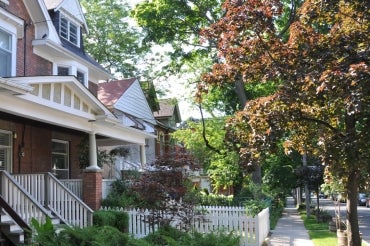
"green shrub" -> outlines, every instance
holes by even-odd
[[[71,246],[90,245],[100,245],[109,246],[126,245],[128,241],[128,235],[121,232],[116,228],[110,226],[106,226],[98,227],[92,226],[94,227],[78,228],[77,227],[71,228],[67,228],[61,231],[58,237],[59,245]]]
[[[240,241],[239,237],[236,236],[230,233],[225,233],[221,231],[219,232],[210,233],[206,234],[203,234],[195,232],[193,235],[193,238],[191,246],[238,246]],[[185,243],[184,246],[186,245]]]
[[[195,232],[189,233],[182,232],[170,226],[166,226],[161,228],[157,231],[151,234],[144,238],[151,246],[185,246],[235,246],[239,245],[239,237],[235,236],[230,233],[219,232],[204,234]]]
[[[111,226],[116,228],[122,232],[126,232],[128,228],[129,218],[127,213],[122,211],[110,211],[100,210],[93,213],[93,224],[96,226]]]

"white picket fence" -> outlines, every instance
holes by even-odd
[[[207,206],[202,206],[197,208],[197,211],[205,211],[205,212],[201,219],[195,219],[192,224],[192,228],[196,231],[202,233],[208,233],[220,231],[228,233],[232,233],[240,238],[240,246],[258,246],[262,245],[268,235],[270,226],[269,215],[269,208],[266,208],[254,217],[248,217],[246,214],[246,207],[229,207]],[[122,209],[118,209],[119,210],[127,212],[129,215],[129,233],[136,238],[140,238],[144,237],[158,229],[158,225],[151,226],[146,222],[151,213],[149,210],[133,209],[126,210]],[[104,210],[118,210],[116,209],[106,208],[101,208]],[[175,225],[175,227],[181,227],[180,223]]]

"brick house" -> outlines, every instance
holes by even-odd
[[[91,209],[99,209],[101,199],[102,173],[97,162],[97,148],[114,145],[136,144],[142,151],[141,156],[145,161],[145,142],[156,138],[152,132],[128,125],[110,109],[97,98],[98,82],[113,80],[112,76],[84,52],[82,35],[89,33],[79,0],[0,0],[0,154],[0,178],[1,184],[0,195],[1,211],[22,227],[27,226],[31,217],[42,219],[52,217],[67,224],[83,226],[91,224]],[[83,179],[83,202],[76,199],[51,172],[61,179]],[[83,139],[88,139],[88,167],[81,169],[80,164],[80,147]],[[32,208],[38,208],[37,212],[25,210],[17,210],[20,204],[32,204]],[[80,206],[73,209],[60,204],[66,200]],[[1,233],[0,235],[10,240],[9,233]],[[77,210],[82,211],[83,217],[77,217]],[[15,240],[22,241],[22,235]]]

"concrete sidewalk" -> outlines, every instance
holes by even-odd
[[[271,236],[267,240],[268,246],[314,246],[313,242],[310,239],[308,233],[303,224],[303,222],[295,207],[293,198],[289,197],[287,200],[287,206],[283,212],[283,216],[279,219],[275,229],[271,231]]]

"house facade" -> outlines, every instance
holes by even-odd
[[[153,112],[155,120],[157,121],[156,130],[157,137],[155,147],[155,155],[158,157],[165,154],[169,154],[175,151],[175,143],[171,139],[170,134],[177,130],[177,124],[181,123],[181,115],[179,109],[178,103],[177,103],[176,99],[159,99],[159,110],[154,112]]]
[[[128,78],[130,79],[116,80],[98,84],[98,99],[105,104],[108,109],[122,121],[124,125],[152,134],[155,134],[155,128],[157,124],[145,95],[137,78]],[[114,159],[114,165],[109,167],[110,175],[116,178],[121,178],[121,170],[135,170],[139,171],[144,169],[148,163],[152,163],[155,159],[155,138],[147,138],[144,145],[130,144],[109,146],[105,149],[109,151],[119,148],[124,150],[124,155],[116,155]]]
[[[147,141],[155,138],[153,132],[126,124],[124,119],[118,115],[98,99],[98,82],[112,80],[114,78],[85,52],[82,37],[88,34],[88,29],[78,0],[0,0],[0,167],[2,175],[2,182],[9,180],[8,184],[2,183],[2,197],[6,198],[5,186],[19,187],[8,174],[16,176],[49,172],[61,179],[73,179],[80,178],[84,180],[83,201],[93,209],[100,208],[102,174],[97,162],[97,149],[101,147],[120,145],[138,145],[142,160],[146,159],[145,146]],[[87,139],[88,153],[84,153],[84,159],[88,159],[88,165],[81,166],[81,149],[84,139]],[[20,187],[18,192],[23,194],[25,189]]]

